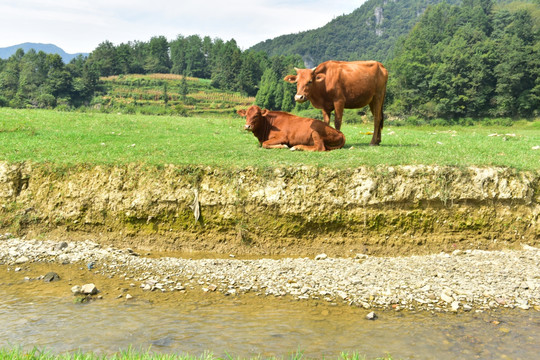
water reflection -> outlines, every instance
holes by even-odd
[[[395,358],[416,359],[497,358],[526,359],[536,358],[540,350],[540,312],[515,310],[495,313],[447,315],[380,312],[378,321],[364,320],[365,312],[360,310],[356,312],[337,308],[309,308],[274,301],[268,304],[264,301],[249,305],[229,299],[215,303],[201,301],[154,306],[143,302],[116,304],[98,301],[87,304],[74,304],[71,298],[43,298],[25,299],[2,292],[0,287],[0,346],[20,345],[27,350],[36,345],[56,353],[80,350],[105,355],[130,347],[164,353],[189,353],[197,356],[208,350],[219,356],[231,355],[245,357],[260,355],[286,357],[300,349],[306,357],[325,358],[337,358],[341,351],[357,352],[370,358],[390,353]]]

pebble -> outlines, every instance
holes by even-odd
[[[59,275],[57,273],[53,272],[50,272],[46,274],[43,279],[44,282],[50,282],[59,281],[60,279]]]
[[[21,256],[15,260],[15,264],[21,264],[25,263],[29,261],[29,258],[25,256]]]
[[[375,312],[371,312],[367,314],[366,317],[367,320],[373,320],[377,319],[377,316]]]
[[[64,241],[62,241],[54,246],[53,249],[55,251],[60,251],[68,247],[68,243]]]
[[[244,260],[227,256],[223,259],[148,258],[144,255],[134,256],[134,250],[101,245],[91,241],[66,241],[61,243],[53,241],[4,237],[0,243],[0,262],[12,266],[29,262],[80,264],[84,268],[90,263],[99,264],[99,273],[108,277],[130,279],[130,287],[139,287],[147,291],[158,290],[162,292],[201,289],[237,296],[250,292],[263,296],[281,297],[286,296],[296,299],[325,301],[331,304],[340,304],[369,309],[378,309],[480,312],[501,307],[514,308],[540,312],[540,249],[527,245],[518,250],[491,251],[475,250],[465,250],[421,256],[383,257],[356,255],[346,258],[332,258],[323,253],[311,258],[296,258]],[[72,293],[84,292],[82,288],[73,286]],[[96,294],[98,288],[87,283],[95,290],[84,290]]]
[[[81,287],[81,293],[87,295],[94,295],[98,293],[98,290],[94,283],[88,283],[90,284],[86,284]]]
[[[440,298],[441,296],[441,300],[445,301],[447,303],[452,303],[454,301],[453,297],[445,292],[442,292]]]

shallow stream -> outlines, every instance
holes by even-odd
[[[300,350],[307,358],[338,358],[341,352],[358,353],[369,358],[391,354],[394,359],[488,359],[534,359],[540,352],[540,312],[517,310],[481,313],[442,314],[377,311],[378,319],[371,321],[365,319],[366,311],[341,306],[309,305],[291,301],[271,299],[247,299],[228,297],[153,304],[148,301],[114,301],[99,300],[88,303],[74,303],[71,297],[32,296],[16,294],[8,283],[0,283],[0,347],[20,346],[27,350],[37,346],[54,353],[61,353],[81,350],[103,355],[111,354],[129,347],[163,353],[187,353],[198,356],[208,350],[217,356],[250,357],[260,355],[264,357],[275,356],[286,358]]]

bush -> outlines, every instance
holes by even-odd
[[[428,123],[432,126],[447,126],[452,125],[452,121],[450,120],[446,120],[441,118],[437,118],[432,120]]]
[[[310,118],[319,120],[323,120],[323,118],[322,111],[317,109],[311,108],[312,109],[302,110],[297,112],[296,114],[301,117]]]
[[[373,121],[373,117],[369,109],[370,108],[363,108],[361,109],[345,109],[343,117],[343,123],[352,124],[359,124],[371,122]]]
[[[142,106],[139,111],[140,114],[145,115],[165,115],[169,114],[169,110],[163,106],[155,105],[145,105],[147,106]]]
[[[505,117],[507,118],[485,118],[479,121],[484,126],[512,126],[514,122],[511,118]]]
[[[460,118],[457,123],[462,126],[472,126],[476,124],[475,120],[469,117],[465,118]]]
[[[425,120],[420,118],[417,116],[408,116],[404,121],[405,125],[418,126],[427,124]]]
[[[181,104],[177,104],[174,108],[174,113],[180,116],[188,117],[189,115],[188,110]]]
[[[73,110],[73,109],[70,105],[66,104],[58,104],[55,109],[58,111],[67,112],[69,112]]]
[[[137,113],[137,106],[133,104],[126,104],[128,105],[124,105],[121,109],[121,112],[125,114],[132,114],[132,115]]]

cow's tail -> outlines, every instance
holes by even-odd
[[[339,141],[329,144],[325,144],[326,151],[327,150],[334,150],[342,148],[345,144],[346,140],[345,135],[340,131],[336,130],[339,136]]]

